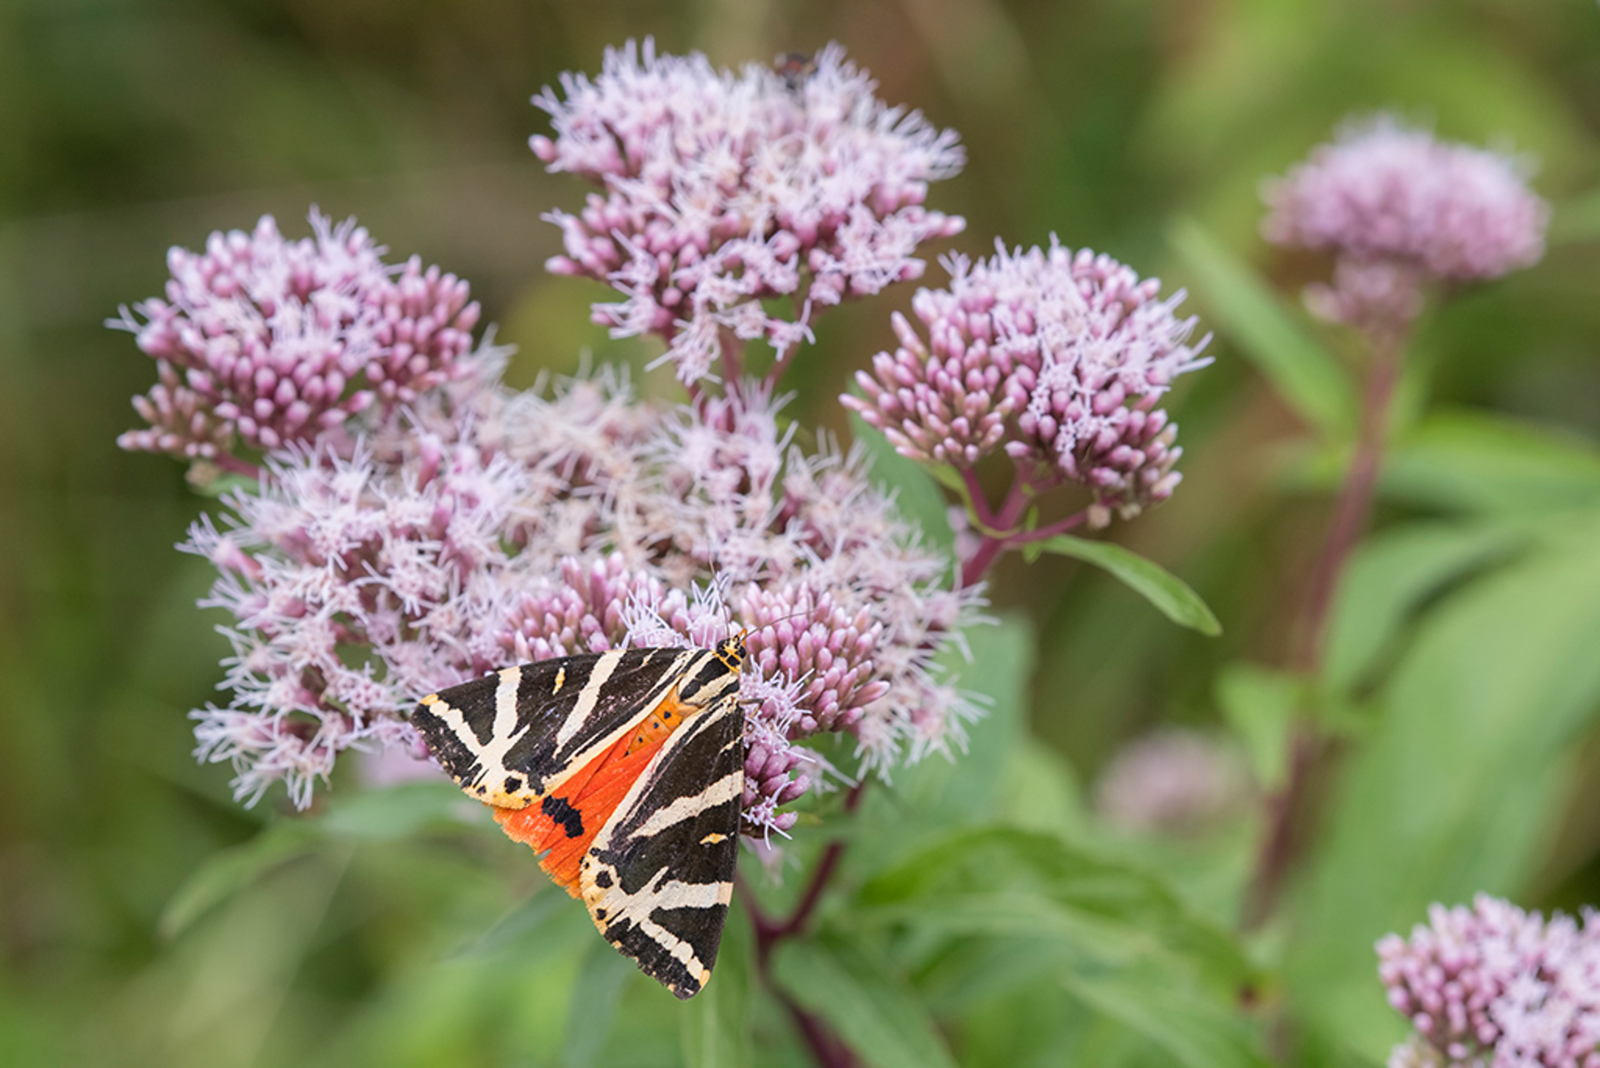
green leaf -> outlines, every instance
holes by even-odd
[[[1358,547],[1342,579],[1330,619],[1323,682],[1332,692],[1346,694],[1366,678],[1395,643],[1410,614],[1441,588],[1507,554],[1523,539],[1515,532],[1501,527],[1463,526],[1451,523],[1419,523],[1378,534]]]
[[[1069,535],[1057,535],[1041,543],[1045,551],[1073,557],[1105,570],[1145,598],[1172,621],[1210,636],[1220,635],[1222,629],[1219,621],[1195,591],[1180,579],[1153,562],[1113,543],[1087,540]]]
[[[1314,340],[1302,318],[1286,307],[1281,297],[1198,222],[1180,218],[1169,231],[1169,241],[1192,279],[1191,286],[1204,303],[1207,317],[1252,362],[1303,420],[1329,438],[1351,437],[1356,426],[1357,401],[1350,379],[1336,357]]]
[[[1588,543],[1583,548],[1536,552],[1473,583],[1431,611],[1381,696],[1384,709],[1378,728],[1349,766],[1291,926],[1297,939],[1286,951],[1293,998],[1328,1041],[1361,1041],[1365,1052],[1378,1055],[1402,1028],[1372,978],[1374,941],[1387,932],[1410,930],[1431,902],[1460,903],[1479,891],[1516,898],[1537,871],[1568,795],[1574,741],[1594,722],[1600,692],[1600,557],[1594,525],[1574,533]]]
[[[1102,1013],[1123,1023],[1187,1068],[1264,1068],[1269,1062],[1257,1051],[1253,1034],[1230,1007],[1186,989],[1174,988],[1168,977],[1157,972],[1119,976],[1066,971],[1060,981],[1075,996]]]
[[[728,914],[717,962],[711,980],[684,1008],[680,1034],[685,1064],[690,1068],[740,1068],[754,1063],[751,1041],[751,994],[755,983],[754,944],[750,922],[736,901]]]
[[[1305,680],[1298,676],[1245,663],[1224,665],[1218,676],[1215,691],[1217,703],[1229,723],[1245,743],[1257,783],[1264,790],[1273,790],[1284,783],[1286,775],[1286,757],[1290,732],[1296,718],[1306,710]]]
[[[865,794],[865,803],[854,821],[852,845],[844,857],[849,874],[860,879],[878,870],[930,835],[943,835],[953,826],[989,820],[1003,801],[1005,775],[1012,755],[1025,735],[1029,685],[1032,677],[1035,641],[1033,628],[1023,619],[1008,616],[997,624],[976,624],[963,634],[972,659],[968,661],[957,648],[943,656],[937,668],[981,704],[982,716],[966,726],[965,745],[953,745],[949,756],[932,752],[911,767],[896,771],[891,783],[874,782]]]
[[[470,815],[480,806],[464,797],[454,784],[444,781],[414,782],[381,789],[366,789],[332,799],[325,812],[312,816],[287,817],[262,830],[253,839],[208,857],[179,888],[167,905],[157,927],[164,937],[175,937],[211,908],[251,885],[286,862],[333,844],[397,841],[415,836],[419,831],[435,826],[460,826],[462,813]]]
[[[480,805],[464,795],[457,786],[440,776],[437,780],[400,783],[389,787],[363,790],[341,795],[331,800],[326,812],[304,820],[313,831],[333,838],[371,842],[404,840],[430,828],[462,826],[464,816],[469,820],[482,814]]]
[[[863,885],[853,917],[858,922],[902,922],[919,929],[988,937],[1051,937],[1065,940],[1079,957],[1118,967],[1153,959],[1192,973],[1217,989],[1230,991],[1253,974],[1231,937],[1194,913],[1157,876],[1095,854],[1051,835],[990,826],[958,830],[909,856]]]
[[[1192,911],[1155,875],[1091,853],[1055,837],[990,826],[959,831],[909,857],[865,885],[843,923],[888,927],[913,944],[934,942],[930,965],[918,971],[937,998],[959,1011],[967,999],[1000,996],[1008,984],[1032,989],[1053,974],[1073,997],[1136,1032],[1182,1064],[1262,1065],[1253,1033],[1239,1018],[1237,1001],[1243,991],[1258,985],[1254,970],[1229,934]],[[1015,956],[1008,976],[1002,954]]]
[[[866,1063],[881,1068],[954,1068],[954,1061],[936,1027],[911,990],[858,950],[842,945],[813,941],[783,943],[774,955],[774,975],[779,985],[807,1010],[822,1016]]]
[[[1070,839],[1083,837],[1091,820],[1084,807],[1081,784],[1069,762],[1050,745],[1029,734],[1015,746],[1005,767],[1002,780],[1002,801],[997,813],[1004,822],[1019,829],[1036,831]]]
[[[1487,513],[1561,512],[1600,507],[1600,450],[1579,436],[1497,415],[1459,410],[1435,413],[1398,439],[1385,462],[1382,484],[1384,492],[1417,503],[1456,510]]]
[[[894,495],[900,514],[914,524],[932,544],[948,551],[955,540],[947,516],[948,502],[934,474],[942,469],[936,466],[931,474],[929,468],[899,454],[882,434],[852,413],[850,419],[852,439],[862,447],[870,460],[869,479],[884,491]]]
[[[303,821],[285,820],[262,831],[250,840],[212,855],[202,862],[177,890],[164,909],[156,927],[163,939],[177,938],[202,916],[292,860],[312,853],[317,847],[317,839]]]
[[[638,973],[635,964],[602,941],[595,940],[586,952],[570,994],[561,1060],[562,1068],[587,1068],[596,1063],[610,1033],[623,989],[629,980]]]

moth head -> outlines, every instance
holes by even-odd
[[[742,630],[718,643],[716,647],[716,655],[732,669],[738,670],[746,657],[746,646],[745,642],[747,631]]]

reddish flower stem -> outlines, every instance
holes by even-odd
[[[765,383],[769,390],[775,392],[777,383],[800,348],[798,340],[776,358],[765,379]],[[795,322],[799,322],[804,314],[805,305],[801,295],[808,290],[808,285],[802,284],[794,293],[791,300]]]
[[[1389,415],[1403,360],[1406,337],[1403,331],[1374,331],[1370,334],[1373,356],[1364,391],[1355,450],[1333,510],[1293,640],[1290,667],[1309,679],[1322,670],[1328,623],[1338,586],[1353,550],[1366,529],[1374,501],[1386,443]],[[1302,716],[1289,735],[1285,784],[1265,800],[1267,826],[1257,858],[1253,880],[1247,892],[1243,922],[1246,929],[1257,927],[1272,914],[1289,871],[1302,852],[1309,821],[1313,780],[1328,746],[1318,730]]]
[[[1030,482],[1019,471],[1014,478],[1006,500],[997,512],[993,513],[977,550],[962,566],[959,585],[964,588],[976,584],[1008,546],[1010,537],[1016,530],[1034,496]]]
[[[993,528],[996,524],[994,513],[990,507],[984,490],[976,475],[975,469],[967,467],[959,469],[960,474],[978,521],[987,527]]]
[[[1384,333],[1374,337],[1374,357],[1366,385],[1355,452],[1334,509],[1324,544],[1315,568],[1291,662],[1296,670],[1308,673],[1320,670],[1329,615],[1335,592],[1350,555],[1365,530],[1372,507],[1386,441],[1390,406],[1399,377],[1404,340],[1396,333]]]
[[[718,340],[724,377],[724,388],[731,394],[736,388],[742,374],[742,344],[725,329],[718,331]]]
[[[1021,546],[1029,543],[1047,539],[1070,531],[1082,525],[1088,518],[1090,511],[1086,508],[1057,522],[1029,532],[1017,533],[1006,538],[1005,543],[1008,548]]]
[[[844,840],[836,839],[828,843],[794,909],[786,920],[775,920],[767,915],[747,886],[743,888],[742,898],[751,917],[755,935],[758,973],[766,986],[773,991],[789,1013],[819,1068],[853,1068],[859,1062],[854,1053],[827,1025],[825,1021],[806,1010],[773,984],[770,973],[770,961],[774,948],[784,940],[802,935],[824,892],[833,879],[845,848]],[[846,795],[843,809],[847,815],[854,814],[868,781],[862,778]]]

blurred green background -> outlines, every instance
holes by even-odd
[[[1268,249],[1258,237],[1260,181],[1306,154],[1346,113],[1393,106],[1454,138],[1510,146],[1541,161],[1534,186],[1556,204],[1549,254],[1540,266],[1457,299],[1428,322],[1418,342],[1413,395],[1554,427],[1581,451],[1600,434],[1600,200],[1589,199],[1600,157],[1600,14],[1590,0],[1090,0],[1055,2],[701,0],[697,2],[3,0],[0,4],[0,961],[0,1063],[186,1065],[397,1063],[660,1063],[648,1045],[552,1051],[541,1036],[570,1029],[568,988],[614,1003],[620,978],[595,956],[507,956],[457,982],[462,940],[514,906],[542,877],[491,841],[404,830],[272,865],[253,855],[263,877],[193,931],[168,906],[201,862],[256,836],[282,797],[248,813],[230,801],[225,768],[194,765],[186,711],[211,700],[225,646],[195,602],[211,581],[207,565],[172,550],[202,505],[172,460],[117,451],[114,437],[137,422],[127,400],[153,381],[153,364],[101,320],[162,288],[165,250],[273,214],[298,237],[309,205],[359,220],[400,259],[414,252],[467,278],[502,340],[518,346],[511,381],[577,367],[581,351],[643,365],[645,346],[611,341],[587,320],[598,286],[543,273],[558,234],[539,214],[581,203],[582,185],[541,171],[525,141],[547,127],[527,98],[567,69],[597,72],[603,47],[652,34],[663,51],[703,50],[722,65],[839,42],[880,81],[880,94],[960,131],[970,156],[965,173],[932,189],[932,206],[967,216],[968,230],[946,247],[982,256],[994,243],[1087,245],[1190,292],[1218,362],[1176,392],[1186,481],[1171,503],[1111,535],[1183,576],[1208,599],[1227,629],[1217,641],[1174,628],[1119,585],[1064,560],[1008,561],[996,578],[995,604],[1038,628],[1031,724],[1077,781],[1090,781],[1120,743],[1158,722],[1215,725],[1217,672],[1227,662],[1277,663],[1302,573],[1318,541],[1327,500],[1314,474],[1285,475],[1307,446],[1302,426],[1214,316],[1205,273],[1172,237],[1188,218],[1291,298],[1322,265]],[[1539,854],[1521,861],[1524,905],[1600,901],[1600,828],[1586,799],[1600,759],[1588,718],[1562,738],[1578,769],[1563,779]],[[887,313],[909,303],[910,286],[830,315],[790,381],[802,425],[847,428],[836,397],[855,369],[892,342]],[[580,924],[522,912],[544,949],[593,936]],[[1380,523],[1407,522],[1427,509],[1403,495],[1380,508]],[[645,390],[670,394],[671,380],[645,376]]]

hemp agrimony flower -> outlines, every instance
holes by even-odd
[[[1308,289],[1307,302],[1321,318],[1360,327],[1405,325],[1420,311],[1423,292],[1429,285],[1491,280],[1541,259],[1550,207],[1527,187],[1527,162],[1500,152],[1438,140],[1430,131],[1409,126],[1392,114],[1344,123],[1333,142],[1316,148],[1308,160],[1266,184],[1262,193],[1270,209],[1262,230],[1274,243],[1330,252],[1336,257],[1333,285]]]
[[[231,613],[230,706],[197,711],[201,756],[234,763],[239,797],[254,801],[279,778],[302,807],[341,752],[369,741],[410,743],[404,716],[417,697],[512,663],[641,644],[711,643],[727,635],[730,622],[749,628],[746,824],[755,833],[787,829],[796,816],[775,811],[817,783],[827,764],[797,741],[825,731],[852,733],[867,769],[952,744],[967,709],[934,674],[933,660],[963,624],[973,599],[941,588],[944,562],[923,550],[853,460],[826,450],[810,457],[789,444],[774,403],[753,387],[707,406],[666,413],[640,405],[611,377],[573,382],[549,397],[510,393],[480,366],[472,387],[418,401],[413,412],[342,455],[319,446],[271,455],[260,487],[230,492],[226,530],[202,520],[186,547],[215,561],[222,573],[208,602]],[[685,595],[691,583],[717,579],[727,608]]]
[[[815,310],[922,275],[924,264],[914,255],[923,242],[960,232],[964,220],[923,208],[928,183],[957,173],[965,159],[954,133],[931,127],[918,112],[889,107],[874,96],[875,84],[834,46],[825,47],[803,79],[752,63],[739,74],[714,69],[704,55],[660,56],[648,40],[607,51],[599,77],[563,74],[560,94],[548,89],[533,101],[550,114],[555,137],[533,137],[532,149],[550,170],[575,173],[601,186],[577,216],[556,210],[547,216],[563,230],[565,254],[549,260],[550,271],[606,281],[625,299],[595,306],[595,319],[618,337],[652,333],[666,340],[680,380],[694,384],[723,359],[723,377],[739,376],[735,347],[723,343],[724,332],[742,343],[761,338],[775,350],[781,368],[808,333]],[[762,302],[789,297],[792,315],[774,314]]]
[[[311,441],[373,405],[388,411],[457,376],[480,312],[465,282],[413,257],[401,266],[384,264],[382,249],[352,219],[336,226],[313,209],[311,238],[285,240],[271,216],[263,216],[253,232],[212,233],[202,254],[172,248],[165,297],[145,300],[109,324],[134,332],[140,349],[157,360],[159,384],[133,404],[151,428],[126,432],[118,441],[124,449],[155,451],[249,469],[232,454],[237,446],[264,451]]]
[[[1175,315],[1183,291],[1161,300],[1158,280],[1144,279],[1108,256],[1063,248],[1053,237],[1049,248],[1009,252],[1001,246],[993,257],[973,263],[960,256],[947,257],[948,289],[919,289],[911,306],[922,330],[897,313],[892,320],[900,347],[874,356],[872,370],[856,373],[862,395],[840,398],[869,424],[883,431],[899,453],[917,461],[953,467],[965,481],[976,520],[996,545],[1034,534],[1020,526],[1035,496],[1061,485],[1077,485],[1090,493],[1091,506],[1059,529],[1084,520],[1103,527],[1113,511],[1127,518],[1170,496],[1179,481],[1176,427],[1158,405],[1175,377],[1210,362],[1199,356],[1209,338],[1190,342],[1197,320]],[[983,457],[1002,452],[1015,464],[1014,492],[998,510],[990,511],[972,472]]]
[[[1600,929],[1589,911],[1580,921],[1557,913],[1548,920],[1488,895],[1479,895],[1470,907],[1431,906],[1427,925],[1417,925],[1407,940],[1391,933],[1378,943],[1379,971],[1391,1005],[1417,1027],[1415,1035],[1392,1052],[1389,1068],[1593,1068],[1600,1063]]]

